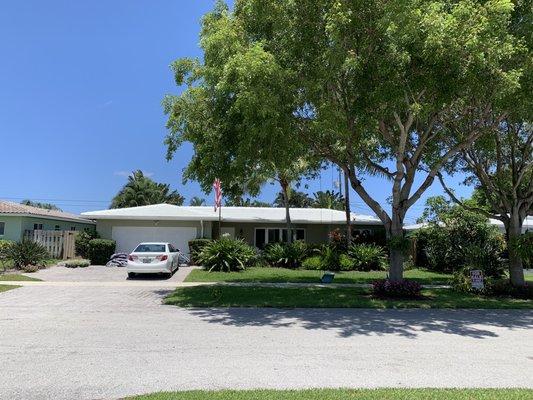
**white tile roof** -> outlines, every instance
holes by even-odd
[[[216,213],[213,207],[203,206],[199,207],[191,206],[178,206],[166,204],[157,204],[137,207],[96,211],[81,213],[84,217],[97,220],[108,219],[167,220],[174,220],[189,221],[193,220],[218,221],[218,210]],[[253,222],[276,223],[285,221],[285,208],[253,207],[230,207],[222,206],[222,220],[228,222]],[[291,208],[290,211],[292,223],[329,224],[345,224],[345,212],[336,210],[312,208]],[[381,225],[381,221],[376,217],[351,213],[353,224],[360,224]]]

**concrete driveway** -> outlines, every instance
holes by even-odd
[[[327,310],[305,309],[183,309],[161,305],[161,298],[171,290],[167,287],[131,287],[119,283],[105,287],[100,284],[76,286],[67,281],[61,286],[26,286],[0,294],[0,399],[107,399],[162,390],[237,388],[372,387],[533,387],[533,311],[362,310],[331,309]]]

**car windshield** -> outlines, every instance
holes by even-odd
[[[153,252],[155,253],[166,252],[165,245],[163,244],[140,244],[134,251],[134,252],[139,253],[144,253]]]

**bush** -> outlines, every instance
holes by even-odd
[[[295,269],[301,267],[303,262],[308,254],[308,248],[304,241],[296,241],[290,244],[286,244],[276,243],[268,245],[263,251],[262,256],[267,263],[273,267],[277,267]]]
[[[10,258],[10,250],[14,243],[13,241],[5,240],[0,240],[0,266],[1,264],[3,270],[7,269],[6,268],[6,264],[5,264]]]
[[[88,250],[88,257],[93,265],[105,265],[115,251],[116,246],[116,242],[112,240],[102,239],[93,239],[89,241]]]
[[[442,216],[442,224],[433,223],[427,228],[422,229],[412,235],[417,239],[417,248],[423,255],[417,258],[419,266],[424,266],[433,271],[452,273],[461,270],[466,267],[472,267],[472,264],[485,264],[486,266],[482,268],[487,275],[497,275],[504,267],[501,256],[505,243],[502,236],[496,227],[490,225],[486,218],[457,207]],[[425,258],[426,265],[422,264]]]
[[[342,271],[347,271],[354,270],[354,261],[351,257],[346,254],[341,254],[339,258],[339,269]]]
[[[522,259],[523,263],[523,267],[526,269],[533,268],[533,232],[529,231],[521,235],[510,243],[509,246],[513,246],[516,252]]]
[[[198,260],[205,270],[212,271],[220,271],[227,272],[243,270],[253,265],[257,260],[257,255],[254,249],[242,240],[237,238],[237,240],[224,237],[210,242],[204,246],[198,256]]]
[[[15,268],[23,269],[27,272],[35,272],[40,266],[44,266],[44,261],[50,257],[46,248],[41,244],[25,238],[21,241],[12,244],[8,251],[8,255],[13,261]]]
[[[93,228],[88,228],[83,231],[77,234],[75,240],[75,254],[83,258],[89,258],[89,242],[93,239],[99,238],[97,231]]]
[[[320,256],[311,256],[313,257],[309,257],[303,261],[302,266],[304,269],[313,270],[321,270],[322,268],[322,261]]]
[[[470,269],[466,268],[464,270],[456,272],[453,276],[452,285],[455,290],[463,292],[479,294],[489,296],[501,296],[525,299],[533,299],[533,286],[526,283],[525,287],[513,287],[508,279],[489,277],[484,278],[484,289],[478,289],[472,288],[471,284]]]
[[[190,263],[193,264],[197,264],[197,258],[203,247],[210,243],[213,240],[204,238],[200,238],[198,239],[194,239],[189,241],[188,243],[190,255]]]
[[[63,266],[69,268],[83,268],[87,267],[91,264],[90,260],[84,259],[73,259],[62,262]]]
[[[407,299],[420,298],[421,296],[421,291],[422,287],[418,282],[409,280],[403,280],[399,282],[393,282],[387,279],[382,280],[377,280],[373,282],[373,295],[377,297],[386,298],[409,298]]]
[[[353,261],[353,269],[360,271],[383,270],[387,261],[387,257],[384,249],[380,246],[373,244],[354,244],[348,250],[348,254]]]

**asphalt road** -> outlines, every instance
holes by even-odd
[[[170,288],[157,287],[99,286],[97,282],[93,286],[33,286],[23,287],[0,294],[0,399],[107,399],[162,390],[237,388],[384,387],[533,387],[533,311],[362,310],[331,309],[327,310],[299,309],[290,310],[268,309],[183,309],[161,305],[161,299]]]

